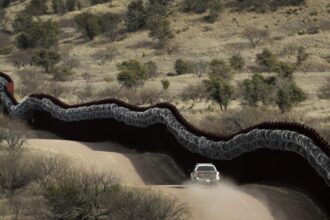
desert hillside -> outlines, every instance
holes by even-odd
[[[156,16],[146,12],[146,16],[160,18],[156,26],[161,26],[161,21],[165,20],[163,41],[151,34],[152,30],[148,25],[134,30],[129,30],[127,23],[129,9],[133,1],[123,0],[101,1],[95,4],[85,0],[78,0],[71,10],[57,6],[55,11],[54,1],[46,1],[44,9],[32,13],[31,4],[36,1],[13,1],[6,7],[2,9],[1,36],[3,40],[0,44],[0,71],[7,73],[15,79],[17,99],[32,93],[50,93],[69,103],[74,103],[112,97],[119,98],[138,105],[147,105],[162,101],[168,101],[176,105],[185,116],[197,126],[216,132],[229,129],[220,125],[219,120],[237,117],[249,118],[245,125],[249,126],[263,120],[293,120],[306,123],[326,135],[330,125],[329,79],[330,75],[330,5],[327,0],[308,0],[293,4],[289,3],[278,6],[268,5],[256,6],[254,1],[246,1],[247,6],[240,1],[231,0],[215,1],[221,3],[221,10],[214,12],[212,5],[197,14],[193,9],[187,10],[187,0],[163,1],[166,13],[156,12]],[[270,50],[276,63],[284,63],[293,77],[289,80],[304,92],[304,99],[297,101],[280,112],[278,105],[278,92],[270,92],[267,86],[261,93],[267,95],[267,102],[262,99],[246,104],[243,82],[257,73],[266,79],[279,73],[275,68],[266,68],[257,62],[257,55],[262,53],[266,48]],[[32,59],[36,50],[44,47],[37,45],[20,48],[17,43],[18,35],[29,31],[15,29],[15,22],[20,15],[30,11],[34,22],[45,22],[50,20],[58,25],[59,31],[55,43],[45,49],[55,51],[61,57],[51,66],[51,70],[46,70],[44,65]],[[231,59],[236,54],[244,60],[244,65],[238,68],[227,69],[224,65],[218,63],[221,71],[231,74],[226,82],[231,85],[230,97],[217,97],[206,92],[203,87],[205,81],[209,80],[212,69],[212,61],[216,59],[229,64]],[[77,23],[77,16],[85,13],[100,16],[108,13],[109,19],[104,31],[98,31],[92,39],[88,39]],[[130,60],[137,61],[127,65],[137,65],[140,69],[135,72],[142,72],[147,67],[149,75],[133,85],[128,84],[126,74],[121,82],[119,76],[125,67],[123,63]],[[282,79],[276,79],[275,90],[283,87]],[[147,0],[143,4],[147,12],[154,6]],[[255,110],[265,113],[261,118],[253,118]],[[238,113],[247,106],[253,106],[245,113]],[[177,60],[181,60],[181,73],[176,66]],[[213,20],[207,19],[213,12],[217,14]],[[221,111],[223,103],[218,103],[223,101],[227,110]],[[216,90],[220,94],[225,92]]]

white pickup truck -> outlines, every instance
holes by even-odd
[[[215,166],[216,165],[214,165],[210,163],[197,163],[194,168],[190,175],[191,177],[191,181],[193,182],[209,184],[218,183],[220,180],[220,175]]]

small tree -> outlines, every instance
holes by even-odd
[[[275,80],[274,78],[265,79],[263,76],[256,74],[254,75],[253,75],[252,79],[247,79],[243,81],[242,86],[242,92],[244,103],[245,104],[251,106],[257,106],[260,102],[265,105],[268,104],[272,104],[274,92],[275,92],[275,88],[274,84]]]
[[[128,7],[126,15],[125,24],[128,31],[136,31],[144,27],[145,27],[147,19],[147,13],[142,0],[137,0],[139,1],[132,1],[128,6]]]
[[[230,59],[230,64],[232,68],[236,71],[240,71],[244,68],[245,64],[245,60],[244,59],[240,54],[237,54],[233,56]]]
[[[259,44],[264,40],[269,37],[269,33],[268,30],[258,28],[254,27],[247,27],[243,32],[243,36],[248,39],[248,40],[253,47],[256,48],[258,44]]]
[[[54,68],[55,64],[59,63],[61,59],[61,58],[60,54],[53,50],[45,49],[36,49],[38,50],[34,51],[32,59],[32,63],[36,65],[41,66],[44,68],[47,73],[51,72]]]
[[[304,47],[299,47],[297,57],[297,62],[296,60],[297,65],[301,65],[304,61],[308,59],[309,55],[306,51]]]
[[[207,80],[203,82],[205,83],[208,93],[209,91],[210,97],[211,99],[217,103],[220,107],[221,111],[222,111],[226,110],[232,98],[233,94],[233,89],[231,85],[229,83],[222,79],[212,78],[212,77]]]
[[[185,74],[191,72],[191,67],[190,62],[180,59],[177,59],[175,63],[175,68],[176,72],[178,75]]]
[[[171,29],[170,28],[170,22],[167,20],[162,18],[157,21],[153,22],[150,26],[150,30],[149,35],[153,38],[158,40],[158,46],[161,48],[165,48],[167,45],[169,40],[173,38],[174,38],[174,34],[173,34]]]
[[[58,41],[58,36],[60,32],[60,30],[57,22],[54,22],[50,20],[46,21],[45,22],[40,20],[32,23],[32,27],[24,32],[20,34],[16,37],[16,45],[21,48],[35,48],[37,47],[42,48],[46,48],[48,49],[56,45]]]
[[[101,31],[101,27],[100,22],[98,16],[92,14],[90,13],[84,12],[82,13],[77,15],[74,19],[78,27],[78,28],[89,40],[93,40]]]
[[[227,63],[222,60],[216,59],[215,59],[211,61],[210,66],[210,71],[209,75],[213,78],[215,79],[228,80],[232,79],[233,75],[232,74],[232,69]]]

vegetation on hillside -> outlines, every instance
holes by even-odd
[[[121,185],[118,179],[109,172],[98,172],[94,170],[86,170],[76,167],[67,159],[58,155],[41,153],[33,150],[25,148],[26,137],[28,133],[29,129],[25,124],[17,120],[1,117],[0,122],[0,206],[1,211],[0,218],[6,218],[11,217],[15,219],[140,219],[175,219],[179,220],[188,218],[189,213],[185,205],[156,191],[149,189],[142,189]]]
[[[325,4],[322,9],[302,0],[269,0],[265,1],[253,0],[191,0],[187,1],[165,0],[133,0],[125,2],[114,0],[58,0],[7,1],[0,2],[0,59],[3,59],[7,69],[17,75],[22,85],[17,87],[19,96],[45,90],[70,102],[90,101],[102,98],[116,97],[134,104],[144,105],[164,101],[174,102],[182,111],[200,111],[202,115],[250,106],[260,108],[276,109],[283,113],[299,111],[318,97],[328,103],[328,88],[326,83],[310,92],[304,78],[304,73],[319,72],[327,73],[330,69],[330,63],[323,44],[330,30],[326,17],[329,10]],[[45,82],[43,86],[37,85],[29,79],[33,77],[35,82]],[[320,79],[315,75],[315,82]],[[326,121],[322,126],[328,126]]]

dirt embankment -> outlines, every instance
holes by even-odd
[[[161,154],[147,153],[140,153],[123,147],[113,143],[92,143],[69,141],[57,139],[28,139],[29,147],[48,152],[58,153],[70,158],[78,165],[84,167],[92,167],[97,170],[110,171],[116,176],[120,178],[123,183],[131,185],[144,187],[146,185],[157,189],[177,198],[182,202],[186,203],[190,207],[192,214],[191,219],[196,220],[204,219],[213,220],[217,219],[228,220],[239,220],[243,219],[264,220],[290,220],[294,219],[305,220],[326,220],[326,218],[319,209],[308,197],[301,193],[284,188],[260,185],[252,185],[238,186],[226,180],[217,186],[213,187],[204,187],[188,184],[181,185],[185,180],[184,174],[169,157]]]

